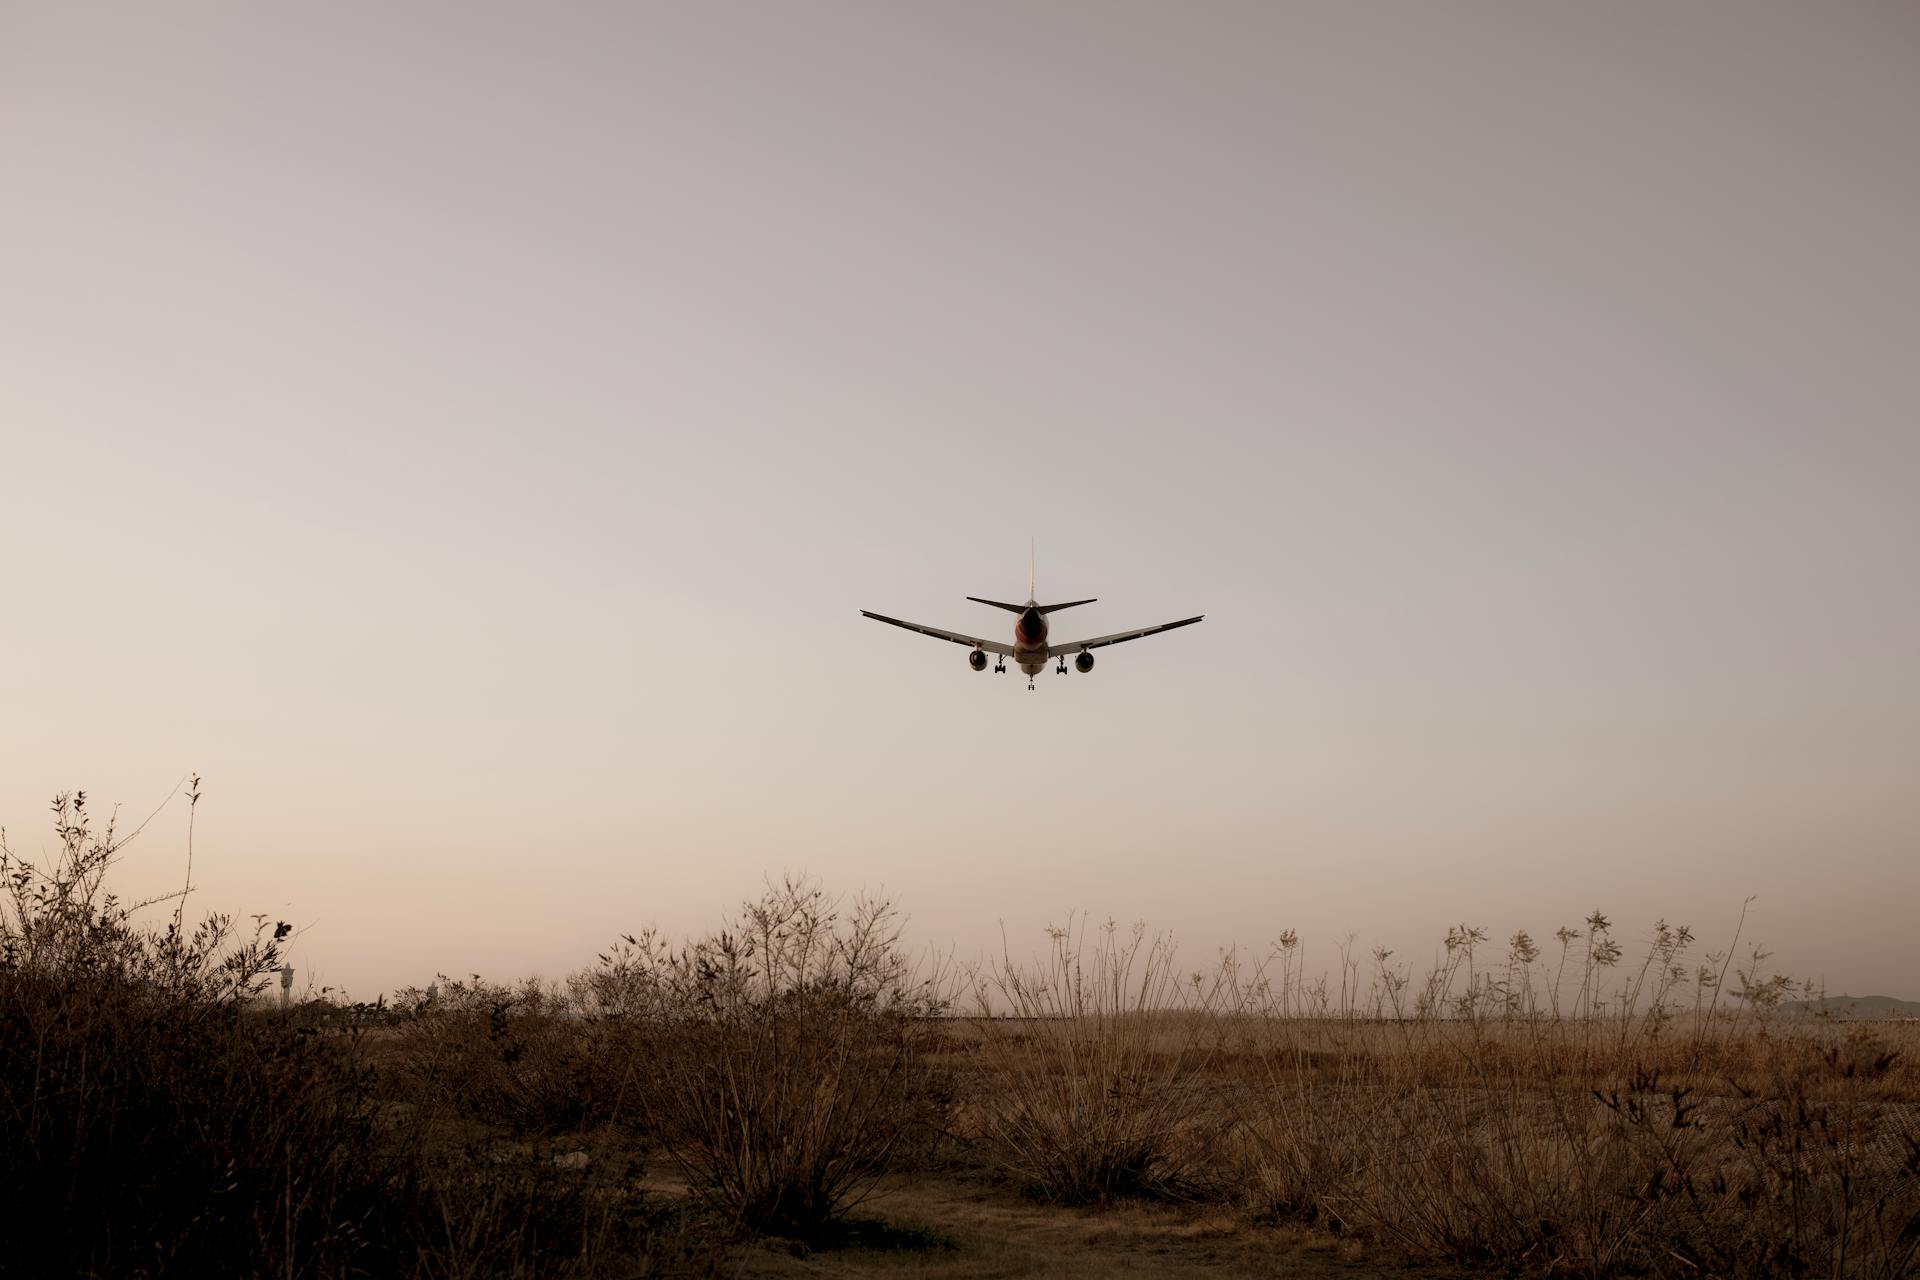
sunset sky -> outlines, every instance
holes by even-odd
[[[1848,992],[1920,997],[1920,11],[1912,4],[274,4],[0,4],[0,818],[16,851],[48,848],[47,799],[71,787],[137,821],[198,769],[194,908],[289,919],[302,978],[365,997],[436,973],[564,976],[624,931],[705,929],[773,873],[897,895],[917,947],[1030,951],[1069,910],[1174,929],[1193,958],[1298,929],[1319,972],[1348,935],[1424,965],[1451,923],[1544,935],[1604,908],[1632,950],[1660,916],[1724,947],[1746,896],[1771,967]],[[1103,651],[1091,676],[973,674],[961,649],[865,621],[860,608],[1003,638],[1012,618],[962,597],[1022,598],[1033,539],[1041,599],[1100,598],[1055,620],[1056,634],[1098,634],[1205,612],[1203,625]],[[177,800],[124,856],[123,894],[165,893],[183,877],[187,809]]]

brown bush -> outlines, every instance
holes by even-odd
[[[631,1127],[637,1117],[624,1094],[629,1062],[595,1023],[579,1015],[570,998],[530,978],[515,988],[488,982],[476,975],[461,981],[440,976],[431,995],[410,987],[396,994],[394,1066],[400,1087],[436,1120],[449,1125],[499,1126],[517,1135],[561,1133],[617,1125]]]
[[[861,899],[846,914],[815,885],[788,880],[743,907],[728,927],[675,950],[654,933],[628,937],[575,985],[583,1010],[596,1026],[630,1046],[628,1082],[651,1134],[667,1149],[699,1195],[743,1226],[814,1234],[866,1195],[883,1174],[907,1161],[943,1130],[951,1102],[933,1055],[946,1002],[940,972],[916,970],[899,948],[898,915],[885,901]]]
[[[120,844],[111,829],[95,837],[82,793],[55,799],[58,854],[47,869],[19,857],[0,841],[0,1161],[0,1276],[329,1276],[493,1277],[706,1274],[714,1258],[675,1214],[644,1202],[628,1168],[616,1161],[556,1164],[550,1151],[435,1142],[372,1067],[360,1032],[323,1032],[322,1022],[364,1028],[364,1017],[293,1018],[250,1007],[265,975],[277,967],[285,926],[237,936],[219,916],[186,934],[178,923],[147,929],[104,886]]]

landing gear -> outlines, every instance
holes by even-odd
[[[997,663],[993,669],[996,674],[1005,674],[1006,668],[1004,658]]]
[[[1068,669],[1064,658],[1061,658],[1056,669],[1056,674],[1065,675]]]
[[[1029,682],[1029,690],[1034,691],[1035,687],[1034,680],[1030,675]]]

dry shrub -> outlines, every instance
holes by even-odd
[[[502,1126],[517,1135],[566,1132],[628,1123],[635,1119],[622,1094],[628,1065],[623,1053],[575,1010],[567,996],[531,978],[514,988],[488,982],[476,975],[461,981],[440,976],[430,994],[408,987],[397,994],[396,1057],[407,1091],[432,1117],[450,1123]]]
[[[592,1024],[631,1047],[630,1086],[650,1132],[678,1163],[695,1192],[743,1226],[812,1236],[862,1199],[882,1175],[899,1166],[943,1130],[951,1102],[934,1058],[947,998],[939,969],[917,969],[900,949],[898,914],[886,900],[859,898],[846,913],[815,884],[787,879],[743,907],[727,928],[676,949],[655,933],[627,937],[575,986]]]
[[[1137,925],[1125,936],[1109,921],[1089,944],[1083,922],[1049,930],[1051,949],[1038,966],[1020,967],[1004,956],[975,990],[985,1077],[981,1102],[984,1130],[1007,1167],[1047,1198],[1066,1203],[1100,1202],[1123,1196],[1186,1197],[1210,1185],[1213,1142],[1228,1126],[1206,1077],[1221,1048],[1222,975],[1180,977],[1172,941]]]
[[[1534,1001],[1522,972],[1536,956],[1523,934],[1491,984],[1472,967],[1477,931],[1454,931],[1444,960],[1410,1010],[1394,1002],[1402,983],[1381,957],[1374,998],[1401,1015],[1378,1023],[1328,1017],[1272,1020],[1266,1074],[1249,1128],[1261,1151],[1249,1185],[1270,1209],[1324,1219],[1454,1261],[1570,1274],[1903,1276],[1913,1274],[1920,1243],[1920,1109],[1889,1080],[1900,1071],[1900,1054],[1867,1032],[1830,1044],[1820,1028],[1770,1023],[1759,1005],[1739,1015],[1674,1016],[1686,932],[1657,926],[1646,965],[1601,1000],[1599,978],[1620,959],[1598,914],[1588,921],[1590,945],[1571,1000]]]
[[[1367,1147],[1355,1139],[1349,1109],[1335,1105],[1333,1100],[1348,1093],[1378,1089],[1377,1074],[1366,1058],[1307,1047],[1323,1027],[1303,1020],[1267,1027],[1266,1064],[1250,1069],[1258,1082],[1248,1103],[1247,1122],[1223,1151],[1232,1160],[1251,1205],[1261,1213],[1321,1226],[1347,1226],[1333,1206],[1341,1192],[1360,1183],[1371,1160]],[[1274,1031],[1280,1031],[1282,1043],[1274,1043]]]
[[[96,838],[82,793],[55,799],[58,853],[46,869],[17,856],[0,837],[0,1153],[0,1276],[251,1276],[574,1277],[708,1274],[714,1260],[680,1220],[643,1202],[630,1170],[617,1160],[562,1159],[542,1146],[445,1146],[384,1093],[356,1018],[296,1019],[251,1007],[265,977],[277,966],[284,927],[237,936],[219,916],[192,930],[144,927],[104,886],[120,843],[110,827]],[[316,1020],[357,1028],[341,1034],[322,1031]]]
[[[1686,1085],[1670,1086],[1664,1099],[1657,1078],[1631,1080],[1627,1092],[1602,1097],[1635,1144],[1659,1172],[1641,1191],[1642,1201],[1658,1206],[1670,1252],[1703,1269],[1734,1274],[1766,1273],[1878,1278],[1914,1275],[1920,1258],[1920,1105],[1910,1101],[1889,1104],[1875,1095],[1899,1058],[1870,1028],[1858,1028],[1839,1045],[1802,1044],[1796,1061],[1775,1059],[1767,1072],[1726,1076],[1721,1096],[1697,1100]]]
[[[1598,1090],[1525,1073],[1505,1054],[1479,1056],[1484,1043],[1466,1040],[1452,1085],[1405,1079],[1318,1092],[1310,1103],[1331,1115],[1363,1162],[1321,1188],[1320,1199],[1338,1220],[1425,1253],[1465,1262],[1518,1264],[1582,1274],[1800,1274],[1830,1276],[1911,1275],[1920,1233],[1920,1134],[1912,1104],[1894,1107],[1831,1093],[1833,1078],[1869,1081],[1873,1062],[1815,1056],[1816,1070],[1762,1080],[1672,1081],[1622,1060],[1613,1084]]]
[[[638,1164],[614,1152],[581,1150],[569,1144],[481,1142],[438,1149],[422,1158],[410,1239],[412,1256],[396,1260],[395,1271],[425,1280],[477,1280],[481,1277],[560,1278],[718,1275],[721,1252],[689,1213],[645,1196],[637,1186]]]
[[[338,1270],[362,1253],[384,1210],[395,1167],[377,1146],[368,1075],[354,1059],[283,1023],[249,1014],[247,1003],[277,961],[285,926],[234,939],[227,919],[212,916],[196,930],[143,928],[103,884],[118,847],[111,824],[96,837],[81,792],[54,800],[58,854],[44,870],[0,843],[6,898],[0,905],[0,1175],[0,1202],[9,1218],[0,1274],[314,1274]]]

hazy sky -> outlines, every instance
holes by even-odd
[[[1452,922],[1544,934],[1601,906],[1632,943],[1662,915],[1724,945],[1744,896],[1779,968],[1846,990],[1920,996],[1920,7],[1910,4],[1339,4],[3,4],[0,15],[0,815],[17,849],[48,845],[47,798],[71,786],[144,815],[188,768],[206,776],[196,835],[197,906],[289,918],[302,973],[365,995],[436,972],[564,975],[625,930],[700,928],[783,869],[898,894],[920,943],[1027,950],[1071,908],[1177,929],[1192,956],[1300,929],[1318,971],[1348,931],[1423,963]],[[1042,598],[1100,597],[1055,624],[1090,635],[1205,612],[1204,625],[1102,652],[1092,676],[974,675],[963,650],[862,620],[860,607],[998,637],[1012,620],[963,596],[1021,597],[1033,537]],[[186,811],[176,806],[126,856],[123,891],[161,891],[181,878]]]

